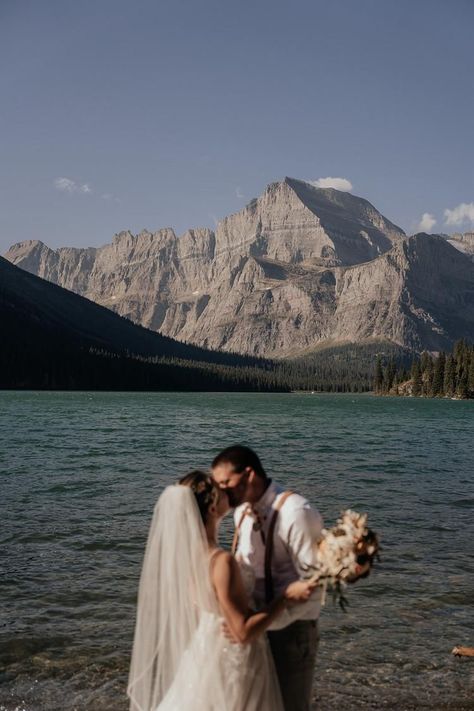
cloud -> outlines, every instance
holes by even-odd
[[[425,212],[422,216],[416,228],[416,231],[430,233],[435,224],[436,224],[436,220],[432,214]]]
[[[72,193],[76,190],[76,186],[75,182],[69,179],[64,177],[59,178],[55,179],[54,184],[57,189],[65,192]]]
[[[446,225],[460,225],[464,222],[468,222],[469,221],[474,224],[474,202],[468,203],[462,203],[452,209],[445,209],[444,213]]]
[[[235,191],[237,199],[244,199],[245,197],[245,196],[242,192],[240,187],[238,185]]]
[[[54,180],[54,185],[56,189],[62,192],[66,192],[70,194],[77,193],[87,194],[92,193],[92,189],[88,183],[80,184],[69,178],[65,177],[59,177]]]
[[[105,193],[101,195],[101,198],[106,201],[120,202],[119,198],[110,193]]]
[[[311,185],[320,188],[333,188],[343,192],[348,192],[353,189],[353,185],[348,179],[339,177],[326,177],[324,178],[318,178],[317,180],[309,181]]]

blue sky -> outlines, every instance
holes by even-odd
[[[214,226],[215,220],[240,209],[271,182],[287,175],[308,180],[337,176],[351,182],[353,193],[367,198],[391,220],[413,233],[425,213],[424,226],[433,231],[463,231],[474,228],[474,55],[472,50],[473,0],[252,0],[43,0],[0,0],[0,253],[15,241],[38,238],[51,245],[101,245],[122,229],[173,227],[180,235],[187,227]]]

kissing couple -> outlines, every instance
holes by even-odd
[[[212,462],[212,475],[195,470],[163,491],[156,505],[146,548],[139,588],[136,625],[128,689],[131,711],[308,711],[311,707],[311,691],[318,640],[318,619],[321,602],[320,588],[309,578],[314,567],[315,549],[322,532],[322,517],[302,496],[284,489],[268,477],[257,454],[247,447],[236,445],[223,450]],[[234,511],[235,532],[231,552],[219,548],[217,540],[219,524],[231,507]]]

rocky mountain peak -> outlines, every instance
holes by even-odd
[[[315,266],[328,266],[349,265],[368,261],[386,252],[406,234],[401,229],[385,218],[365,199],[330,188],[318,188],[304,181],[286,177],[281,181],[269,184],[261,196],[251,202],[241,211],[226,218],[219,223],[216,234],[216,253],[226,260],[253,255],[290,263],[302,263]]]
[[[6,254],[6,258],[13,263],[32,273],[39,273],[43,270],[44,266],[47,262],[55,260],[55,252],[40,240],[25,240],[12,246]]]
[[[36,251],[48,250],[50,249],[46,244],[39,240],[25,240],[14,244],[8,252],[20,256],[30,254]]]
[[[116,234],[111,243],[98,248],[61,248],[53,251],[39,241],[22,242],[10,248],[6,256],[12,263],[99,303],[140,324],[165,335],[202,346],[256,355],[283,357],[306,352],[322,344],[373,339],[388,340],[404,346],[437,350],[448,347],[454,339],[474,334],[474,265],[466,255],[471,238],[450,238],[421,234],[409,238],[365,199],[330,188],[318,188],[306,182],[288,177],[268,185],[264,192],[237,213],[220,220],[215,232],[207,228],[190,229],[178,238],[171,228],[133,234],[127,230]]]

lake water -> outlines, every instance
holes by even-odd
[[[368,512],[371,526],[379,532],[383,548],[383,562],[370,578],[349,588],[350,608],[346,615],[329,601],[321,616],[322,637],[315,678],[315,707],[323,711],[369,709],[450,709],[454,711],[474,709],[474,659],[455,659],[450,653],[454,645],[474,645],[474,403],[345,395],[276,394],[4,393],[0,393],[1,546],[0,559],[0,710],[5,711],[124,711],[127,707],[124,693],[134,621],[134,604],[144,544],[154,503],[163,486],[194,467],[207,467],[215,452],[231,443],[243,442],[255,447],[272,477],[307,496],[331,526],[341,509],[349,507]]]

